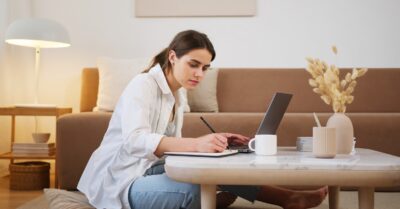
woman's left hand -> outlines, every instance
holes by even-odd
[[[248,143],[250,140],[250,138],[239,134],[227,133],[220,133],[223,135],[228,139],[228,143],[230,144],[237,145],[244,145],[248,144]]]

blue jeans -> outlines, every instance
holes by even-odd
[[[201,209],[200,200],[200,186],[196,184],[185,183],[172,180],[165,174],[164,165],[164,161],[160,160],[145,172],[144,176],[136,180],[131,185],[129,191],[129,204],[132,209]],[[249,201],[254,202],[261,187],[255,186],[226,186],[220,185],[219,187],[222,191],[226,191],[237,195]]]

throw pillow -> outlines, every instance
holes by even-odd
[[[143,71],[150,63],[149,59],[116,59],[105,57],[100,57],[97,61],[97,66],[99,70],[99,85],[97,101],[96,108],[95,106],[94,111],[113,111],[118,100],[124,89],[128,84],[132,78]]]
[[[187,90],[183,88],[181,88],[181,91],[183,95],[182,96],[183,100],[181,102],[184,107],[184,112],[188,112],[192,111],[190,109],[190,107],[188,103],[187,94]]]
[[[64,190],[56,189],[44,189],[44,193],[47,200],[49,204],[49,208],[52,209],[94,209],[94,207],[90,205],[85,195],[79,192],[72,192]]]
[[[204,78],[198,85],[195,89],[187,91],[188,102],[190,107],[191,112],[218,112],[218,105],[216,92],[217,90],[218,68],[212,68],[207,71]]]

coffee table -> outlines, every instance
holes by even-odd
[[[216,205],[216,185],[271,185],[314,186],[329,185],[329,209],[337,209],[339,205],[339,196],[340,186],[350,186],[359,188],[359,209],[374,209],[374,188],[378,186],[396,186],[400,185],[400,157],[399,157],[368,149],[363,149],[357,148],[355,154],[349,155],[338,155],[332,159],[326,159],[314,158],[310,152],[299,152],[293,147],[280,147],[276,156],[258,156],[253,153],[249,154],[240,154],[218,158],[174,156],[167,156],[165,167],[167,175],[171,178],[177,181],[199,184],[201,185],[201,209],[215,209]]]

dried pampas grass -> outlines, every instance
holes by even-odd
[[[309,85],[312,87],[314,92],[320,95],[321,99],[328,105],[332,105],[334,112],[346,112],[346,104],[351,104],[355,97],[351,95],[353,92],[357,84],[356,79],[362,76],[367,72],[367,68],[359,68],[361,69],[354,68],[350,74],[350,72],[345,75],[344,79],[340,80],[339,75],[340,74],[339,69],[334,65],[329,65],[323,61],[316,58],[315,59],[307,57],[306,59],[308,63],[306,70],[310,74],[312,78],[308,80]],[[331,48],[336,55],[337,49],[335,45]]]

